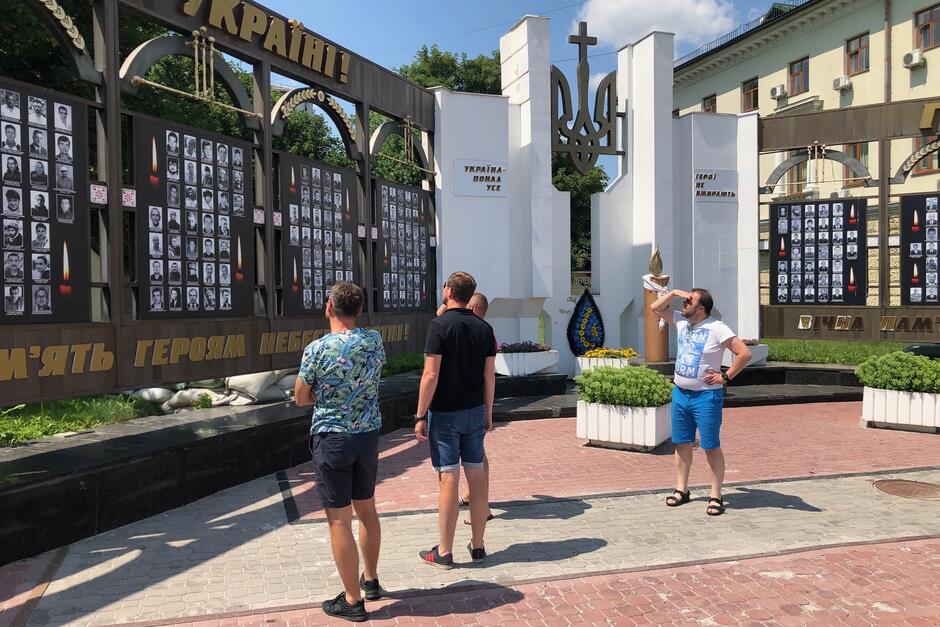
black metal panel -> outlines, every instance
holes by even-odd
[[[940,192],[930,194],[906,195],[901,197],[901,301],[903,305],[923,306],[940,304],[938,275],[940,262],[940,244],[938,218]]]
[[[378,227],[377,249],[375,273],[379,291],[375,311],[428,311],[431,305],[429,289],[433,291],[433,267],[431,263],[430,232],[431,216],[429,195],[425,191],[377,179],[374,183],[374,197],[375,223]]]

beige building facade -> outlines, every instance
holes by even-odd
[[[676,61],[674,80],[674,115],[681,116],[693,112],[741,113],[757,111],[764,123],[786,124],[778,120],[788,117],[794,125],[819,123],[823,112],[844,112],[835,119],[842,126],[888,114],[887,104],[940,100],[940,3],[929,0],[795,0],[773,4],[763,17]],[[823,128],[812,142],[804,133],[790,145],[768,147],[762,137],[759,161],[761,185],[761,304],[771,304],[771,263],[769,211],[771,203],[864,197],[867,204],[867,307],[901,307],[901,286],[900,203],[903,195],[935,193],[940,185],[940,155],[935,151],[922,158],[903,181],[887,182],[913,153],[936,139],[936,116],[930,128],[903,136],[874,137],[869,122],[853,136],[851,128],[840,128],[840,143],[828,142]],[[801,154],[814,157],[796,164],[777,180],[769,180],[771,173],[791,157]],[[862,167],[853,168],[840,162],[841,154],[855,159]],[[883,258],[890,268],[881,268]]]

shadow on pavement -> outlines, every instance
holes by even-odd
[[[508,604],[518,603],[526,598],[524,594],[511,588],[471,579],[449,585],[429,594],[430,590],[403,590],[387,595],[396,602],[369,613],[369,619],[376,620],[410,617],[430,618],[447,616],[452,614],[463,615],[475,614]],[[447,595],[455,595],[449,598],[440,598]]]
[[[500,564],[560,561],[577,557],[581,555],[594,552],[606,546],[609,542],[600,538],[569,538],[564,540],[550,541],[538,541],[517,543],[488,555],[484,562],[469,562],[461,565],[460,569],[472,569],[485,568]]]
[[[803,511],[816,513],[824,511],[813,505],[806,503],[802,498],[770,490],[742,487],[737,487],[734,492],[725,495],[726,503],[729,509],[736,509],[740,510],[749,509],[772,508]]]
[[[581,499],[566,499],[543,495],[532,495],[533,501],[506,503],[508,504],[491,503],[491,507],[499,509],[507,508],[496,516],[495,519],[504,521],[515,520],[566,520],[578,517],[593,506]]]

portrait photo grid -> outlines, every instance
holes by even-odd
[[[195,130],[175,128],[147,119],[137,118],[135,136],[139,142],[136,153],[138,201],[137,214],[139,250],[140,313],[142,318],[191,317],[234,314],[250,315],[253,311],[251,282],[245,277],[252,266],[253,239],[251,213],[250,145],[228,138],[217,138]]]
[[[867,255],[866,199],[831,199],[810,203],[783,203],[771,205],[771,304],[825,305],[829,304],[862,305],[866,303]]]
[[[282,214],[281,240],[284,313],[289,315],[324,311],[330,287],[336,282],[357,280],[355,247],[358,218],[355,175],[351,170],[341,169],[286,153],[278,153],[280,180],[279,208]]]
[[[0,81],[0,129],[2,133],[2,212],[3,236],[0,251],[2,262],[3,309],[0,313],[4,322],[49,322],[84,321],[88,319],[88,248],[86,200],[87,196],[87,150],[84,106],[73,99],[35,92]]]
[[[374,188],[376,208],[376,222],[379,226],[379,237],[377,243],[376,270],[380,286],[378,310],[385,311],[427,310],[429,303],[428,299],[430,235],[429,231],[430,207],[427,194],[415,188],[404,187],[384,181],[376,181]]]
[[[938,244],[938,204],[940,193],[901,196],[901,296],[903,305],[940,305],[938,295]]]

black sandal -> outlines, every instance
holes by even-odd
[[[725,506],[721,497],[717,498],[711,497],[709,501],[706,511],[707,515],[712,516],[717,516],[722,515],[725,511]]]
[[[667,506],[674,507],[690,502],[690,491],[682,492],[676,489],[673,494],[666,498],[666,502]]]

